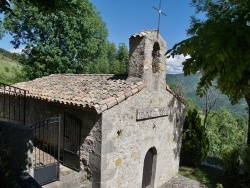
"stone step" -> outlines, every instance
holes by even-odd
[[[44,188],[82,188],[91,188],[92,186],[91,182],[87,180],[87,176],[86,172],[80,171],[82,172],[78,172],[68,168],[62,165],[60,165],[60,181],[53,182],[49,184],[42,186]]]

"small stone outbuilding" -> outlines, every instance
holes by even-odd
[[[26,125],[30,125],[61,113],[62,120],[61,145],[60,147],[61,153],[64,149],[63,139],[67,139],[69,144],[71,139],[65,134],[64,113],[70,113],[81,120],[81,124],[80,129],[68,130],[73,132],[73,135],[79,133],[80,137],[79,142],[72,142],[79,150],[74,154],[80,158],[74,157],[71,158],[75,164],[79,165],[80,172],[85,172],[86,176],[92,181],[92,187],[111,188],[111,187],[118,188],[160,187],[177,174],[179,169],[179,159],[181,144],[181,136],[183,120],[184,105],[183,101],[179,98],[170,90],[166,84],[166,59],[165,54],[167,49],[167,45],[160,35],[157,36],[157,30],[145,30],[130,37],[130,50],[129,71],[129,75],[92,75],[54,74],[23,83],[18,83],[14,86],[28,91],[26,101]],[[64,157],[68,155],[60,155]]]

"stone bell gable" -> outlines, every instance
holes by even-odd
[[[157,36],[157,30],[145,30],[133,35],[129,38],[130,40],[130,49],[129,54],[130,52],[129,65],[129,75],[130,79],[142,79],[145,84],[150,88],[156,90],[162,87],[163,89],[166,85],[166,57],[164,56],[167,50],[167,45],[163,38],[158,34]]]

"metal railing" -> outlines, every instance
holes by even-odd
[[[218,169],[223,170],[222,165],[223,167],[223,161],[221,156],[211,151],[209,151],[206,158],[205,159],[203,163],[204,165],[209,166],[213,168],[217,168]]]
[[[0,83],[0,118],[12,120],[25,124],[26,98],[27,91],[23,89],[21,89],[17,87],[11,86],[6,84]]]

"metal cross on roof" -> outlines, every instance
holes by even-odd
[[[159,15],[158,19],[158,23],[157,36],[158,38],[160,27],[160,18],[162,13],[164,16],[168,16],[163,12],[162,12],[161,8],[161,4],[162,0],[160,0],[159,6],[158,10],[157,8],[153,6],[154,9],[158,11]]]

